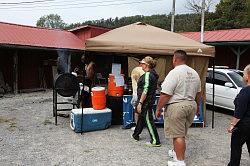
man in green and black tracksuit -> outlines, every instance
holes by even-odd
[[[141,114],[139,111],[139,115],[137,124],[133,134],[133,138],[138,141],[139,140],[139,136],[141,133],[145,125],[147,126],[150,136],[151,140],[147,144],[147,145],[154,146],[160,146],[160,142],[157,130],[154,121],[152,113],[153,105],[155,102],[155,94],[157,87],[157,82],[159,77],[155,70],[153,69],[152,69],[148,71],[143,75],[142,75],[138,81],[137,85],[138,85],[137,89],[137,93],[138,97],[137,105],[141,105]],[[147,96],[146,97],[142,104],[142,102],[140,102],[140,97],[141,99],[142,94]],[[134,111],[138,111],[137,109]]]

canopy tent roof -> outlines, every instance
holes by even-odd
[[[86,40],[86,51],[110,52],[127,53],[153,54],[160,55],[172,55],[175,50],[181,49],[186,51],[188,55],[201,56],[213,57],[215,52],[214,46],[208,46],[183,36],[179,34],[175,33],[159,28],[146,24],[139,22],[136,23],[132,24],[115,29],[93,38]]]

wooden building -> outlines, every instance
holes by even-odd
[[[10,23],[0,22],[0,80],[0,86],[8,86],[15,93],[40,89],[52,88],[54,78],[57,72],[57,60],[59,56],[65,56],[67,67],[67,72],[71,72],[73,68],[79,64],[81,56],[84,54],[85,40],[97,36],[110,30],[110,29],[88,25],[83,26],[67,31],[66,30],[42,28],[15,24]]]
[[[227,66],[231,68],[243,70],[246,65],[250,64],[250,28],[244,28],[242,29],[234,29],[224,30],[206,31],[204,35],[204,44],[215,46],[216,53],[215,56],[215,65],[222,66]],[[180,33],[180,34],[192,39],[199,41],[200,41],[200,32],[183,32],[185,33]]]
[[[66,52],[70,55],[69,58],[73,55],[83,54],[84,48],[84,43],[76,36],[72,33],[64,30],[54,29],[40,28],[29,26],[20,25],[0,22],[0,71],[3,77],[1,82],[5,84],[0,86],[9,86],[14,93],[22,92],[28,89],[38,89],[51,88],[53,83],[53,74],[56,69],[56,62],[59,52]]]
[[[85,47],[85,43],[87,39],[95,37],[107,32],[111,30],[111,29],[106,28],[97,26],[89,25],[85,25],[72,29],[70,29],[69,32],[71,32],[75,35],[84,43],[84,47]],[[86,53],[87,58],[91,61],[91,60],[95,62],[96,64],[96,66],[102,66],[103,62],[107,61],[108,62],[104,64],[111,64],[110,57],[105,57],[105,55],[104,54],[102,59],[99,55],[97,58],[96,54],[92,54]],[[74,56],[72,57],[71,58],[71,65],[72,69],[73,69],[80,66],[80,58],[82,58],[78,56]],[[97,69],[97,72],[100,72],[100,69]]]

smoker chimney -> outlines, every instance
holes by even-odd
[[[57,62],[57,70],[58,74],[62,74],[71,72],[70,71],[70,68],[69,51],[65,49],[61,49],[57,50],[58,57]]]

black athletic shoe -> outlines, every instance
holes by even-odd
[[[139,137],[134,137],[132,133],[131,136],[131,138],[137,142],[139,141]]]

